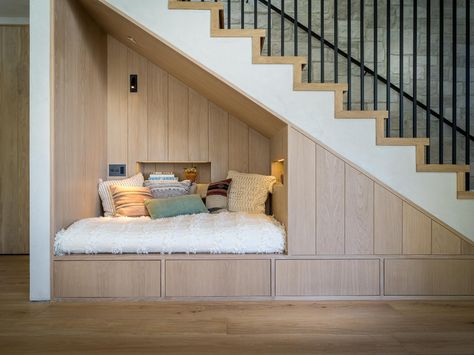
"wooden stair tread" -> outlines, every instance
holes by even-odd
[[[454,164],[418,164],[417,167],[417,171],[422,172],[460,172],[465,173],[470,171],[470,166],[468,165]]]
[[[296,91],[340,91],[344,92],[348,90],[348,84],[342,83],[309,83],[295,82],[294,85],[293,89]]]
[[[460,199],[474,199],[474,191],[458,191],[457,194],[457,198]]]
[[[420,145],[425,146],[429,146],[429,138],[414,138],[385,137],[377,139],[377,143],[378,145],[399,146],[416,146]]]
[[[211,36],[216,37],[266,37],[266,30],[258,29],[215,29],[211,31]]]
[[[307,64],[307,57],[299,56],[255,56],[253,59],[254,63],[259,64],[294,64],[298,65],[299,64],[303,65]]]
[[[337,111],[336,113],[336,117],[338,118],[357,119],[367,119],[381,117],[385,118],[388,117],[388,111],[380,110],[372,111],[366,110],[368,111],[354,110],[345,110],[341,111]]]
[[[190,2],[184,1],[170,0],[168,3],[168,8],[171,9],[182,9],[199,10],[224,9],[224,6],[222,2]]]

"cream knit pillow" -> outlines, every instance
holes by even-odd
[[[272,191],[273,186],[276,182],[276,178],[272,176],[267,176],[256,174],[246,174],[231,170],[228,173],[227,179],[232,179],[229,195],[229,199],[228,203],[229,207],[229,211],[237,212],[265,213],[265,203],[268,197],[268,193]]]
[[[128,186],[143,187],[144,178],[141,172],[137,174],[128,178],[120,180],[99,181],[99,188],[98,186],[99,194],[101,199],[104,212],[104,216],[109,217],[115,215],[115,208],[111,190],[110,191],[110,186]]]

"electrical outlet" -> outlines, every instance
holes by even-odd
[[[121,177],[125,177],[126,175],[126,164],[109,164],[109,176]]]

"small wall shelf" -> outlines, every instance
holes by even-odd
[[[151,173],[159,171],[170,171],[174,173],[180,180],[184,179],[184,168],[196,167],[198,172],[197,183],[209,183],[211,180],[211,162],[205,161],[138,161],[136,164],[136,172],[142,172],[146,179]]]

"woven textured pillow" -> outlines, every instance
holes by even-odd
[[[109,217],[115,215],[115,209],[111,191],[109,186],[135,186],[142,187],[144,180],[142,173],[138,173],[132,177],[120,180],[99,181],[99,188],[98,186],[99,195],[101,199],[104,212],[104,216]]]
[[[268,193],[271,192],[276,180],[275,176],[268,176],[256,174],[246,174],[230,170],[227,177],[233,180],[230,188],[228,206],[229,204],[229,211],[238,212],[265,213],[265,203],[268,197]]]
[[[147,180],[144,182],[144,186],[149,187],[154,198],[166,198],[179,196],[186,195],[190,194],[191,190],[192,182],[189,180],[184,180],[180,182],[158,182],[151,180]]]
[[[220,181],[211,183],[207,186],[206,202],[206,207],[208,208],[209,212],[214,213],[219,211],[228,209],[228,192],[232,179],[228,179]]]
[[[147,200],[152,199],[152,195],[148,187],[140,187],[118,186],[111,186],[110,189],[112,193],[115,209],[115,215],[118,216],[134,217],[147,216],[149,215],[144,203]]]

